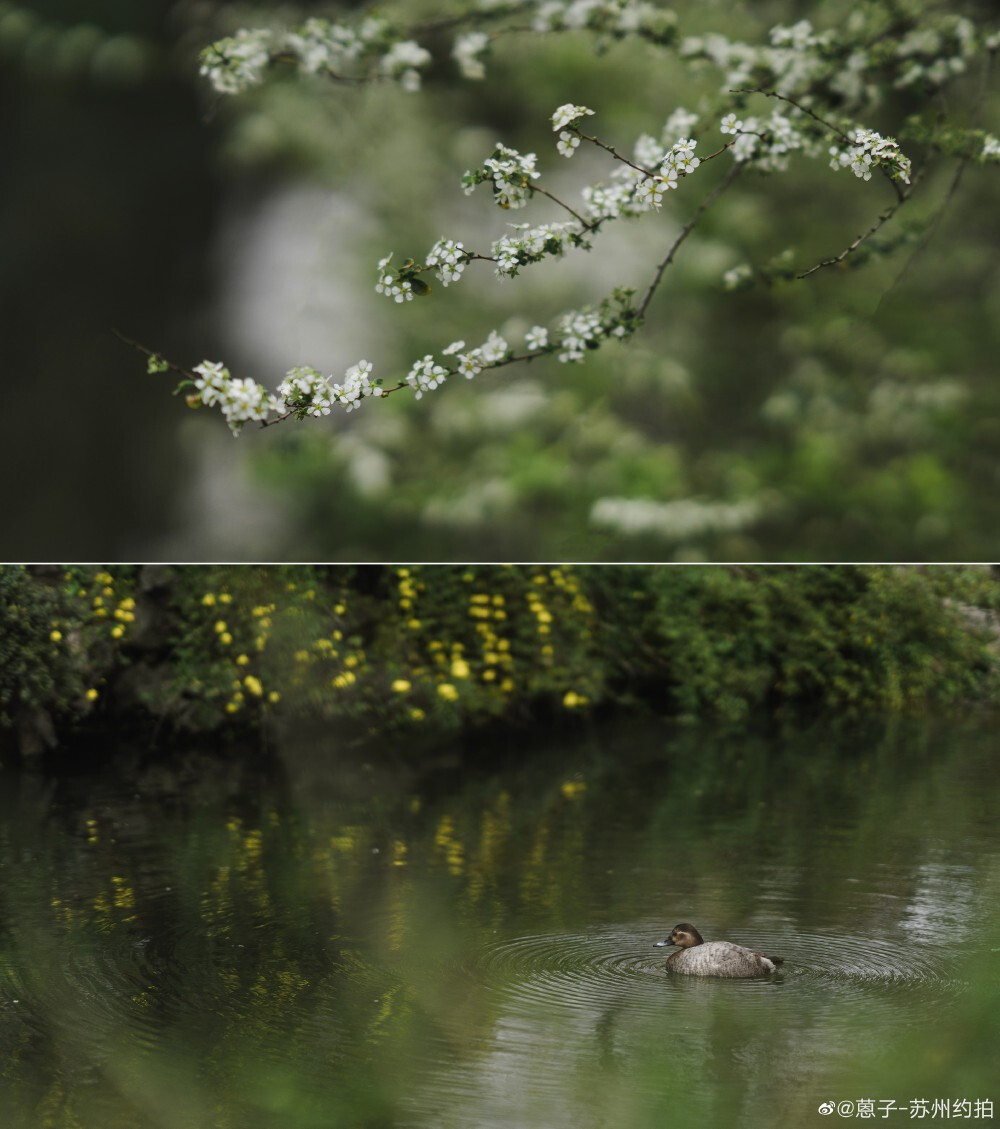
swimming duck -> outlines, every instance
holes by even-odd
[[[705,942],[696,928],[688,923],[681,923],[674,927],[668,939],[656,943],[656,948],[675,944],[680,948],[668,957],[666,965],[670,971],[687,975],[744,978],[766,975],[775,971],[776,967],[783,963],[783,958],[768,956],[726,941]]]

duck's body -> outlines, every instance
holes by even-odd
[[[767,975],[775,971],[783,959],[764,955],[727,941],[705,942],[696,928],[688,923],[681,923],[673,929],[668,939],[656,943],[657,948],[672,945],[681,946],[667,959],[666,966],[670,971],[687,975],[735,978],[747,978]]]

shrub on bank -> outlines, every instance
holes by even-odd
[[[927,570],[881,566],[730,567],[414,566],[227,566],[138,569],[69,568],[52,578],[11,567],[0,570],[2,645],[0,703],[6,723],[20,706],[38,706],[71,721],[102,707],[150,715],[195,731],[255,724],[285,717],[352,720],[364,728],[459,728],[501,719],[524,722],[543,714],[578,713],[596,705],[646,703],[671,716],[741,718],[755,710],[794,707],[900,710],[989,696],[997,678],[988,625],[997,584],[984,569]]]

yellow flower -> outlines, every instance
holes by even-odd
[[[100,595],[93,598],[93,607],[96,608],[103,606],[103,599]]]
[[[411,688],[411,684],[408,680],[402,679],[398,679],[392,682],[392,691],[399,693],[407,693]]]
[[[310,658],[310,653],[306,650],[302,649],[295,652],[294,657],[295,661],[301,663],[309,662]]]
[[[422,709],[415,707],[410,709],[410,718],[417,721],[424,719],[425,713]]]
[[[409,620],[407,625],[410,629],[415,631],[420,629],[421,625],[421,620],[414,618]]]
[[[240,707],[238,703],[233,701],[227,703],[225,708],[227,713],[234,713],[238,711]]]
[[[105,586],[102,590],[102,595],[108,597],[113,596],[114,592],[113,588],[109,586]]]
[[[569,690],[564,696],[562,704],[565,708],[570,709],[587,704],[588,700],[585,696],[577,694],[574,690]]]
[[[243,666],[248,665],[250,661],[248,655],[244,654],[240,654],[235,660],[236,664]]]
[[[338,615],[343,615],[346,611],[346,606],[343,604],[338,604],[334,606],[334,613]]]
[[[225,592],[220,594],[218,598],[220,603],[226,604],[231,603],[232,597],[229,593],[225,593]]]
[[[216,602],[216,596],[212,593],[206,593],[203,597],[201,602],[203,606],[209,607],[214,606]]]
[[[129,612],[135,608],[135,601],[133,597],[128,597],[119,602],[119,607]]]
[[[62,633],[58,630],[53,630],[50,634],[50,641],[57,643],[61,641],[63,637]]]
[[[125,627],[121,624],[117,624],[112,628],[111,633],[112,638],[119,639],[124,635]]]
[[[492,669],[488,669],[483,672],[482,676],[482,680],[486,682],[490,682],[495,680],[496,676],[496,671]]]
[[[252,675],[247,675],[243,681],[248,691],[253,695],[257,697],[262,696],[263,692],[262,684],[259,679]]]
[[[96,701],[99,697],[99,693],[96,688],[91,688],[86,691],[85,697],[87,701],[92,702]]]
[[[104,585],[113,583],[113,578],[107,571],[99,571],[94,578],[95,582]]]
[[[450,683],[443,683],[438,686],[437,691],[439,695],[447,701],[454,701],[458,699],[459,694],[455,686]]]
[[[278,691],[270,691],[267,696],[269,703],[276,703],[280,701],[281,696]]]
[[[352,668],[358,665],[358,658],[353,655],[347,655],[344,659],[344,665],[349,668]]]
[[[454,678],[459,679],[464,679],[469,677],[470,669],[468,663],[462,659],[455,659],[451,664],[451,673]]]
[[[93,615],[94,614],[95,618],[107,618],[107,609],[103,607],[95,607]]]
[[[228,632],[223,632],[219,638],[220,642],[224,645],[230,645],[233,641],[232,635]]]
[[[216,633],[221,634],[227,631],[227,625],[224,620],[220,620],[215,622],[214,629]]]
[[[514,690],[514,682],[508,678],[502,681],[500,685],[501,692],[510,693]]]

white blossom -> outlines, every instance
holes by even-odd
[[[551,120],[553,132],[558,132],[575,122],[581,117],[594,115],[594,111],[586,107],[567,103],[557,108],[551,116]]]
[[[202,50],[199,57],[201,74],[208,78],[215,90],[224,94],[238,94],[248,87],[262,82],[264,72],[270,60],[271,32],[266,29],[242,30],[232,36],[221,39]]]
[[[720,128],[722,133],[727,134],[737,134],[742,130],[743,124],[742,120],[737,119],[736,114],[731,112],[721,119]]]
[[[981,154],[981,159],[985,161],[1000,161],[1000,139],[992,135],[985,135],[983,147]]]
[[[425,391],[434,390],[446,380],[449,371],[442,366],[435,363],[432,354],[427,354],[420,360],[414,363],[406,377],[406,381],[415,391],[416,398],[420,399]]]
[[[490,40],[489,35],[483,32],[470,32],[457,37],[451,54],[458,64],[462,76],[471,80],[484,80],[486,72],[483,57],[489,45]]]
[[[548,343],[548,331],[546,327],[535,325],[525,334],[525,339],[528,349],[534,351],[544,349]]]
[[[226,386],[231,378],[229,371],[221,362],[214,362],[204,361],[192,370],[200,376],[195,382],[195,386],[200,394],[203,403],[207,406],[213,406],[221,402]]]
[[[491,331],[486,342],[477,351],[485,365],[492,365],[506,358],[509,348],[506,340],[495,331]]]
[[[571,158],[581,142],[579,136],[568,131],[564,131],[560,133],[557,143],[557,151],[563,156],[567,158]]]
[[[287,408],[297,404],[307,405],[305,409],[307,415],[317,416],[329,414],[335,397],[329,379],[310,367],[297,367],[289,370],[284,381],[278,386],[277,393]]]
[[[468,257],[462,242],[442,238],[435,243],[429,252],[426,259],[426,265],[437,267],[436,275],[445,287],[451,282],[457,282],[461,277],[468,264]]]
[[[371,381],[373,366],[371,362],[363,359],[346,370],[344,384],[333,384],[331,389],[332,397],[346,406],[347,413],[357,409],[364,398],[383,396],[383,389]]]
[[[845,150],[833,145],[829,150],[831,156],[830,167],[836,169],[849,166],[856,176],[866,181],[871,180],[872,170],[883,167],[888,170],[893,180],[901,180],[908,185],[911,168],[911,162],[900,150],[894,138],[886,138],[869,129],[859,128],[849,133],[848,138],[853,144]]]
[[[380,69],[385,76],[399,79],[401,86],[408,92],[416,92],[420,87],[420,76],[418,68],[423,67],[431,62],[432,57],[428,51],[411,39],[395,43],[381,60]]]

